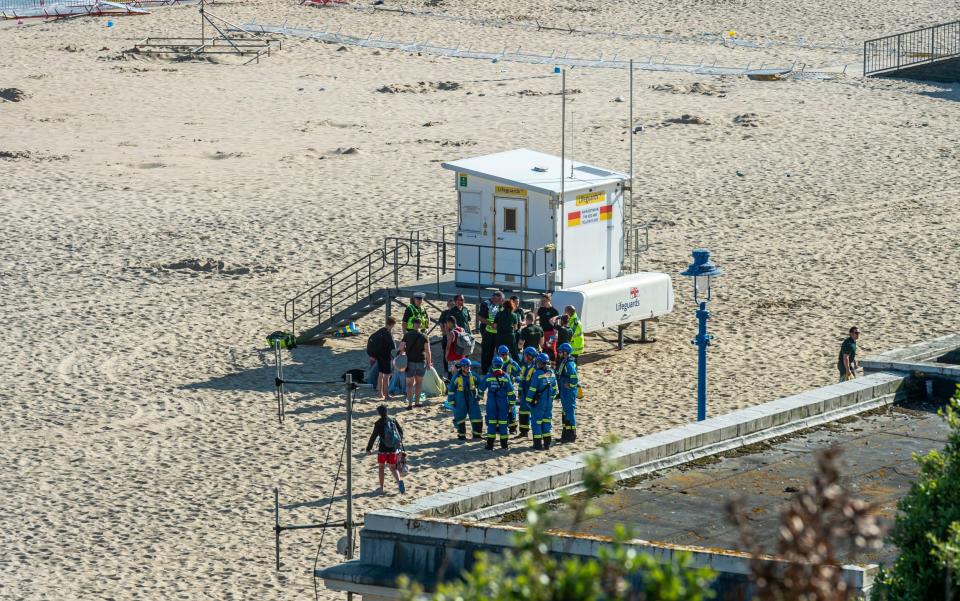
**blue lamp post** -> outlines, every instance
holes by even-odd
[[[691,342],[698,345],[698,385],[697,408],[697,422],[706,419],[706,401],[707,349],[713,336],[707,335],[707,324],[710,314],[707,308],[707,303],[711,298],[711,288],[712,278],[721,274],[721,270],[710,261],[710,251],[703,249],[697,249],[692,252],[693,261],[681,275],[693,278],[694,288],[694,301],[700,304],[696,314],[698,322],[698,332],[696,338]]]

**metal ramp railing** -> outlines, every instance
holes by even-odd
[[[551,260],[552,246],[538,249],[501,248],[458,242],[452,239],[456,224],[445,224],[412,232],[406,237],[386,237],[383,245],[291,298],[284,304],[284,317],[300,343],[331,332],[341,326],[364,316],[398,296],[409,294],[414,290],[422,291],[435,298],[451,298],[458,292],[470,290],[475,286],[479,304],[482,291],[497,277],[516,282],[515,290],[522,291],[528,286],[535,286],[539,289],[553,289],[555,270]],[[517,253],[517,260],[514,268],[495,267],[492,258],[494,253]],[[455,270],[470,275],[474,283],[463,289],[445,275]],[[462,257],[476,252],[476,266],[455,266],[458,251]],[[440,239],[425,239],[424,233],[439,230]],[[310,324],[298,334],[298,325]]]
[[[960,56],[960,21],[954,21],[929,27],[869,40],[864,42],[863,70],[864,76],[894,73],[902,69]]]

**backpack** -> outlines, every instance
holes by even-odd
[[[268,344],[270,348],[294,348],[296,345],[294,336],[289,333],[281,331],[276,331],[267,336]]]
[[[465,330],[458,328],[456,331],[456,338],[454,343],[454,347],[458,355],[468,356],[472,354],[476,343],[474,336]]]
[[[394,419],[387,418],[384,427],[384,437],[383,439],[385,446],[396,449],[402,445],[402,441]]]

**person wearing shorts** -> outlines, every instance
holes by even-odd
[[[376,363],[378,370],[378,378],[377,389],[379,393],[379,400],[389,400],[388,390],[390,377],[392,373],[392,354],[395,349],[395,344],[392,333],[392,329],[396,324],[396,319],[392,317],[386,317],[385,326],[369,337],[367,347],[368,355],[371,363]]]
[[[384,404],[377,407],[379,418],[375,424],[366,448],[366,454],[370,454],[374,443],[379,439],[377,457],[379,486],[378,493],[383,495],[384,489],[385,469],[388,468],[398,484],[399,491],[402,495],[405,491],[404,484],[397,471],[398,449],[387,445],[385,441],[385,428],[388,419],[387,408]],[[399,422],[393,420],[402,441],[403,430]]]
[[[419,318],[414,318],[412,322],[414,327],[404,335],[400,348],[400,353],[407,355],[406,383],[407,408],[412,409],[414,405],[421,406],[420,397],[422,390],[423,378],[427,365],[432,364],[431,350],[428,338],[421,330],[424,325]]]

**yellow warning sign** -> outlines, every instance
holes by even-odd
[[[606,202],[605,190],[596,192],[581,194],[576,196],[576,206],[583,206],[591,204]]]
[[[511,186],[497,185],[495,188],[495,195],[500,196],[505,196],[526,198],[528,195],[528,190],[518,187]]]

